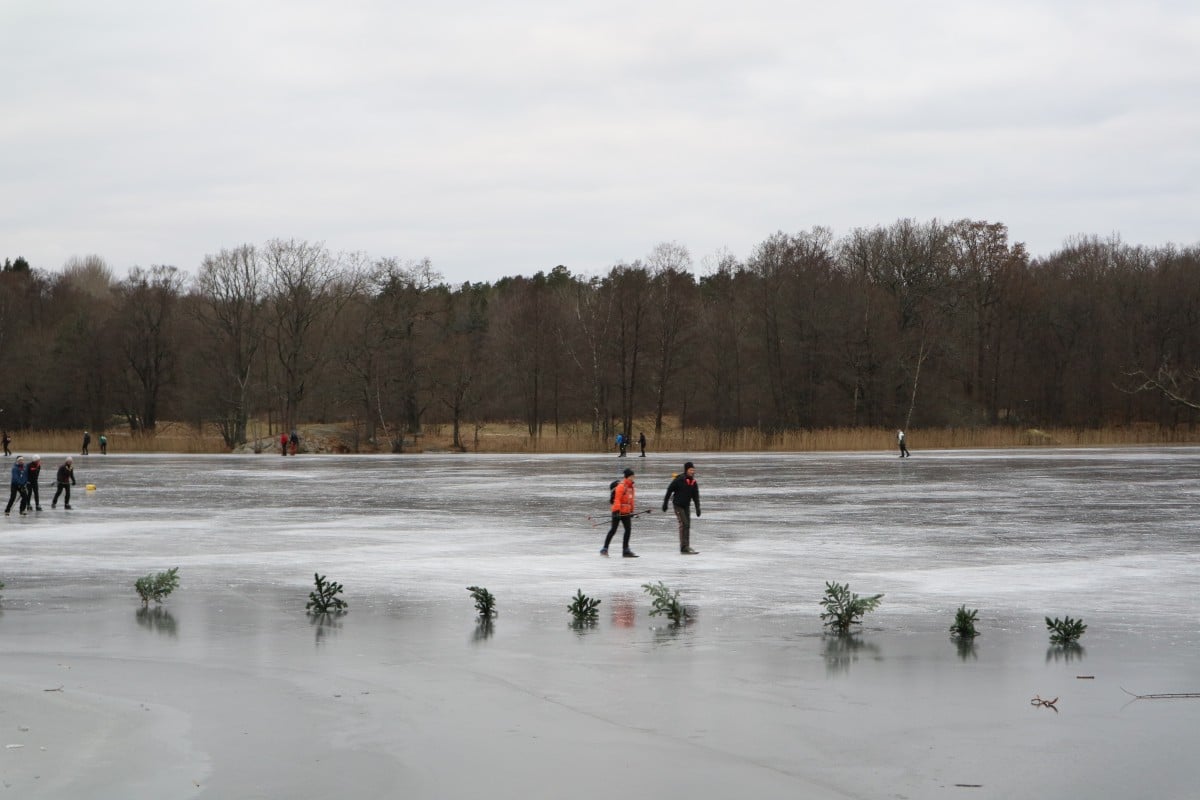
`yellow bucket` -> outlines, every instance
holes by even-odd
[[[87,491],[95,491],[97,487],[93,484],[88,483],[85,487]]]

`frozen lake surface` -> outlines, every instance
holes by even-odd
[[[359,797],[646,797],[890,797],[1193,798],[1200,795],[1194,749],[1200,700],[1134,700],[1125,693],[1200,692],[1200,535],[1196,523],[1200,448],[918,452],[903,461],[890,454],[527,456],[78,457],[74,511],[48,510],[53,481],[45,482],[42,513],[0,522],[4,662],[0,730],[6,730],[0,797],[320,797],[337,790]],[[641,559],[601,558],[609,482],[627,465],[637,470],[639,511],[632,542]],[[673,516],[659,511],[666,485],[687,457],[697,463],[704,515],[693,523],[694,558],[679,555]],[[826,580],[885,597],[854,638],[825,636],[818,614]],[[303,614],[315,570],[344,585],[350,614],[316,624]],[[680,591],[695,620],[680,630],[653,616],[641,584],[660,581]],[[138,576],[178,566],[182,586],[160,609],[143,612],[131,585]],[[1081,617],[1089,626],[1078,652],[1049,647],[1043,617]],[[571,630],[565,606],[577,589],[602,600],[598,626]],[[958,648],[946,631],[961,604],[979,609],[979,640]],[[501,614],[490,631],[477,628],[467,585],[488,587]],[[1056,710],[1031,706],[1033,696],[1059,699]]]

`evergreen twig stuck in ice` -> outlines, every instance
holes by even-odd
[[[342,613],[348,609],[348,604],[338,596],[343,590],[343,585],[334,581],[327,581],[325,577],[314,572],[315,590],[310,593],[306,608],[311,614]]]
[[[135,589],[142,600],[144,606],[148,606],[149,601],[153,600],[157,603],[161,603],[163,599],[178,587],[179,581],[177,574],[179,568],[175,567],[163,572],[145,575],[135,581]]]
[[[488,620],[496,616],[498,613],[495,607],[496,603],[495,597],[485,587],[470,586],[466,588],[471,594],[475,602],[475,607],[482,619]]]
[[[877,594],[870,597],[862,597],[849,591],[849,585],[827,582],[825,596],[819,603],[827,610],[820,615],[826,626],[840,634],[848,633],[852,625],[861,624],[861,617],[877,608],[884,594]]]
[[[596,621],[598,617],[598,607],[602,601],[583,594],[581,589],[577,589],[577,594],[568,608],[575,622],[580,623],[591,623]]]
[[[643,584],[643,590],[651,596],[653,605],[650,616],[663,615],[668,617],[677,626],[689,616],[687,610],[678,600],[679,590],[673,592],[661,581],[656,584]]]

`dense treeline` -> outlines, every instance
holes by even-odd
[[[1000,425],[1086,427],[1133,423],[1192,424],[1200,403],[1200,247],[1132,247],[1114,239],[1078,238],[1047,257],[1032,260],[1001,224],[904,220],[835,238],[825,229],[769,236],[744,261],[719,253],[700,275],[683,245],[660,244],[643,260],[615,265],[603,276],[574,275],[566,267],[479,284],[447,285],[429,264],[332,252],[312,242],[275,240],[211,254],[191,276],[172,266],[136,268],[120,281],[98,256],[71,260],[60,273],[43,272],[19,258],[0,271],[0,351],[4,356],[0,422],[5,428],[112,427],[117,419],[135,433],[153,431],[160,418],[215,424],[230,446],[247,441],[249,420],[266,420],[274,428],[315,421],[355,421],[366,440],[398,447],[404,436],[434,422],[451,425],[460,444],[470,427],[492,420],[521,420],[535,438],[566,424],[586,423],[598,438],[632,429],[634,417],[728,430],[754,427],[771,431],[824,427]]]

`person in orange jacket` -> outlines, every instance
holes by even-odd
[[[624,469],[624,478],[615,488],[611,510],[612,516],[612,525],[605,538],[604,545],[600,551],[601,556],[608,556],[608,547],[620,524],[624,526],[622,557],[633,558],[639,557],[630,549],[631,527],[631,521],[635,508],[635,486],[633,478],[635,474],[632,469]]]

